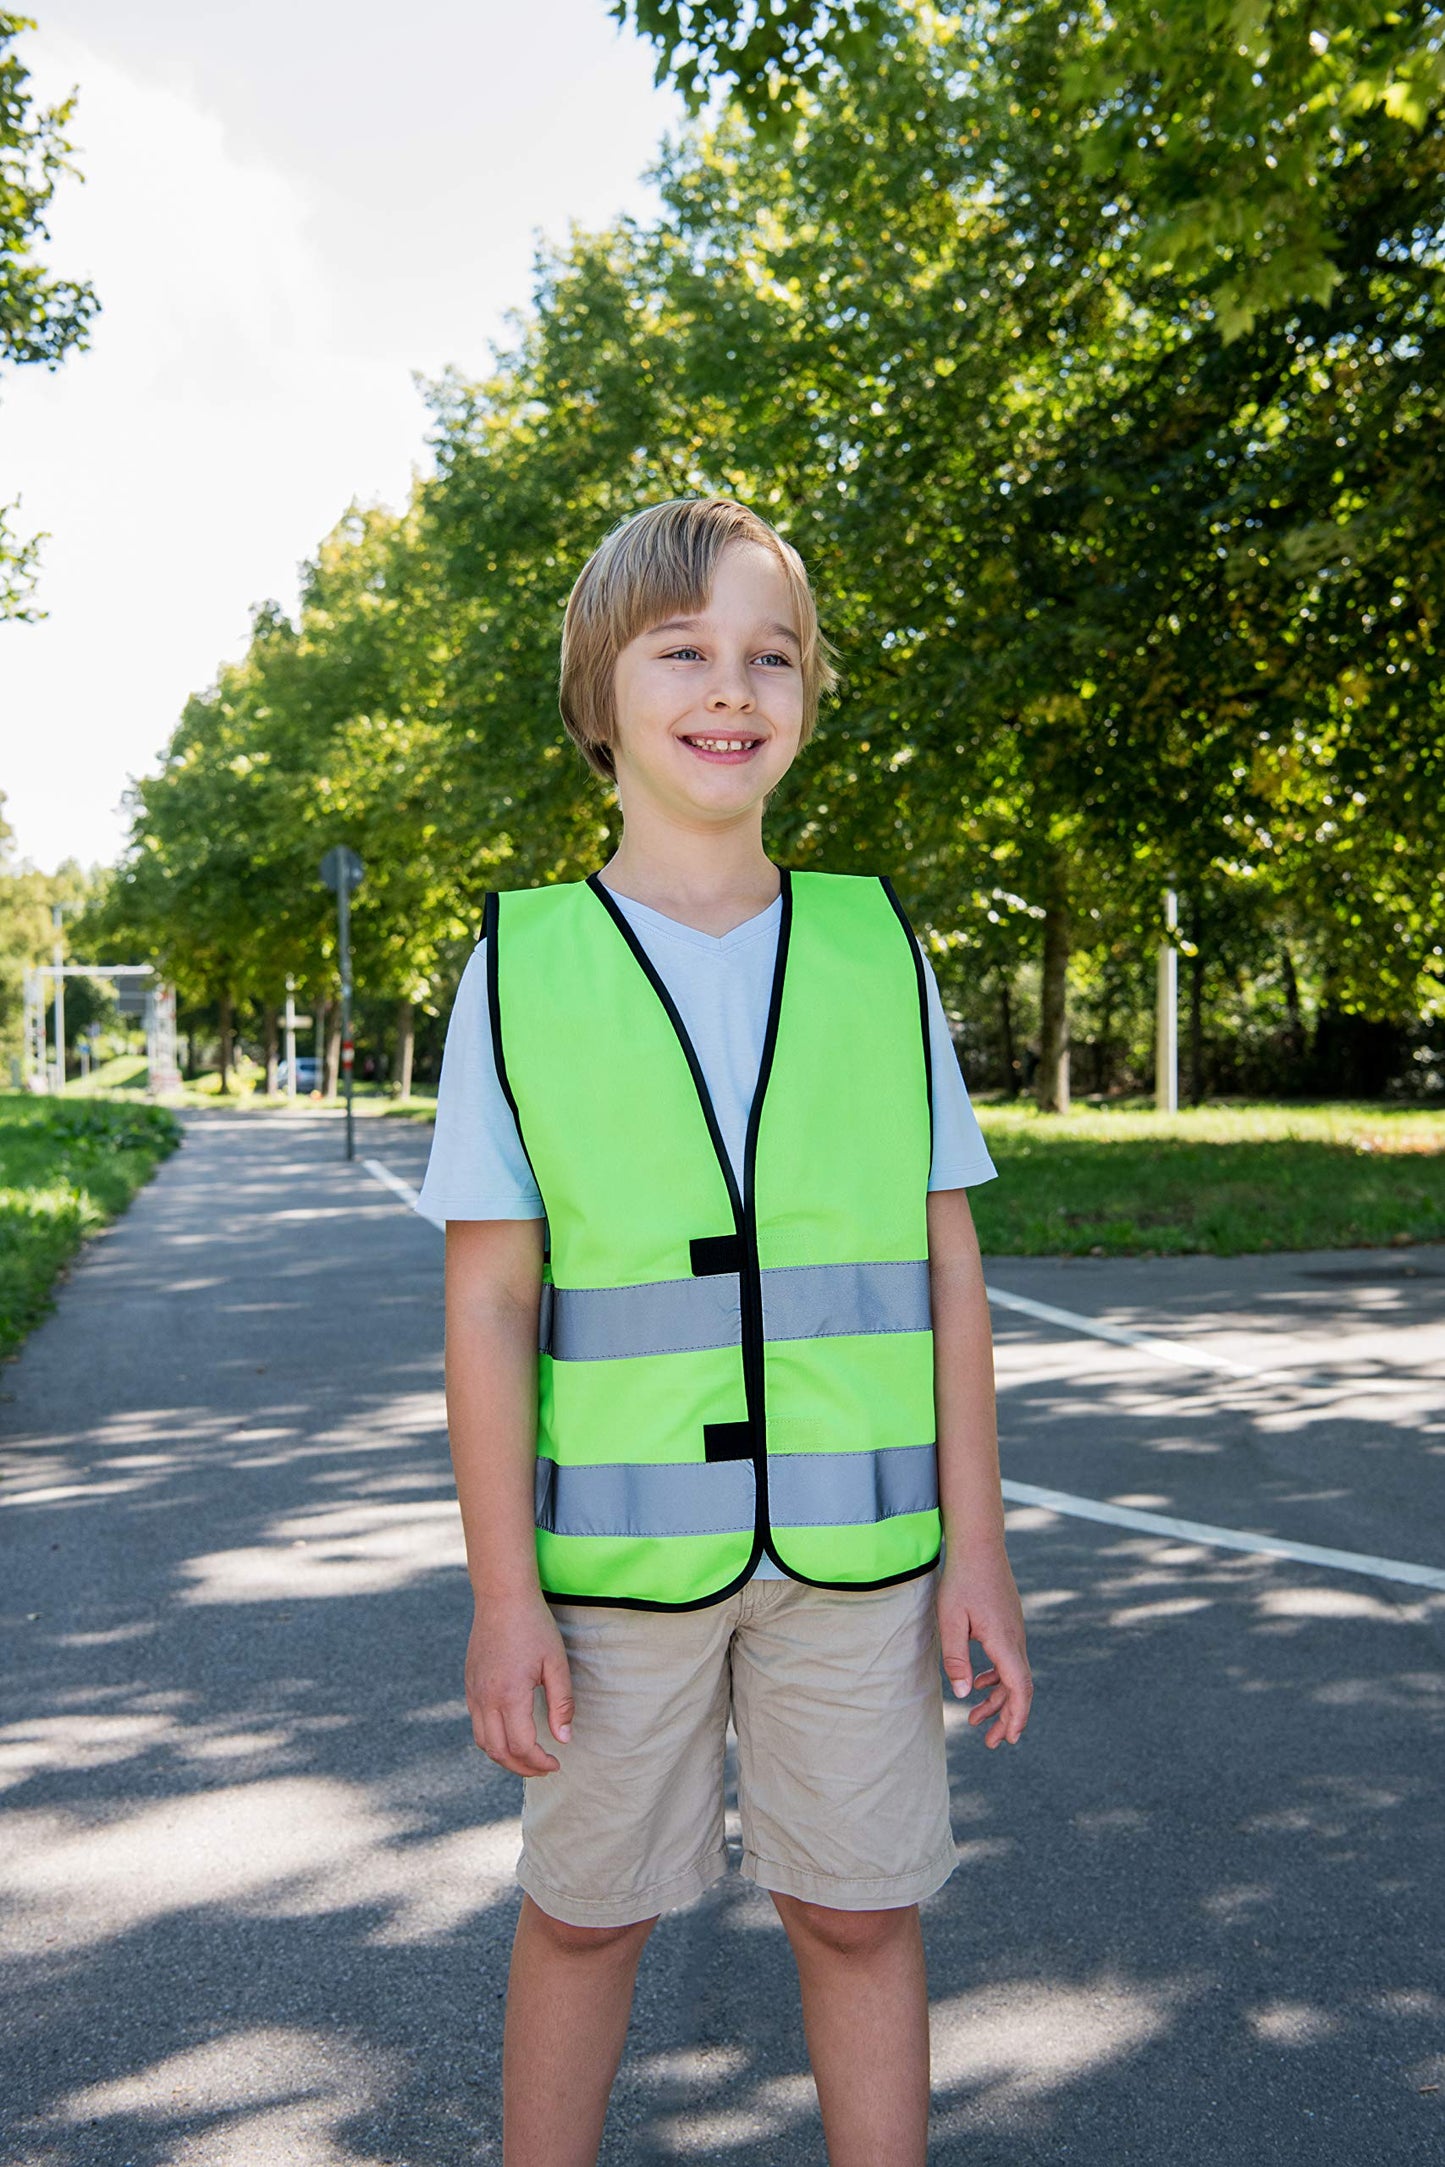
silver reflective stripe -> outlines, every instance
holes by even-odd
[[[600,1360],[725,1347],[739,1344],[741,1333],[739,1274],[731,1273],[605,1289],[555,1289],[550,1318],[550,1340],[541,1342],[557,1360]]]
[[[536,1523],[545,1532],[565,1536],[654,1538],[751,1531],[756,1517],[752,1463],[743,1461],[563,1466],[541,1457],[536,1466]],[[768,1460],[771,1521],[779,1527],[866,1525],[903,1514],[926,1511],[937,1504],[936,1450],[932,1444],[858,1453],[777,1455]]]
[[[935,1445],[897,1447],[877,1452],[781,1455],[768,1459],[769,1515],[773,1527],[862,1525],[933,1508],[938,1500]]]
[[[540,1345],[557,1360],[606,1360],[738,1345],[741,1335],[739,1274],[728,1273],[605,1289],[554,1289],[541,1319]],[[765,1339],[778,1340],[929,1330],[931,1317],[927,1259],[772,1268],[761,1273]]]
[[[926,1259],[917,1260],[770,1268],[761,1274],[765,1339],[788,1340],[852,1334],[927,1331],[931,1324],[929,1267]]]
[[[702,1535],[752,1531],[755,1519],[755,1487],[751,1461],[562,1466],[541,1457],[536,1470],[536,1523],[545,1532],[566,1536],[635,1537]]]

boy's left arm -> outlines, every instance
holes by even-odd
[[[984,1744],[1018,1743],[1027,1722],[1033,1692],[1021,1605],[1006,1553],[996,1425],[991,1329],[981,1259],[966,1189],[930,1191],[927,1201],[940,1499],[946,1546],[937,1592],[943,1666],[959,1698],[976,1686],[986,1690],[986,1698],[968,1713],[970,1726],[989,1724]],[[974,1675],[969,1641],[982,1645],[990,1666]]]

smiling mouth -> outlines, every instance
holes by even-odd
[[[756,750],[762,739],[755,736],[732,733],[702,734],[683,735],[681,741],[702,758],[717,762],[741,762]]]

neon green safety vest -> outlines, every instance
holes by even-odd
[[[940,1550],[926,1204],[933,1118],[923,960],[888,879],[783,870],[780,927],[768,1020],[739,1190],[695,1052],[671,998],[616,902],[598,878],[488,895],[483,919],[495,1060],[543,1200],[551,1246],[543,1268],[536,1493],[537,1552],[543,1591],[560,1600],[681,1609],[713,1603],[738,1588],[765,1552],[793,1578],[826,1587],[873,1588],[927,1571]]]

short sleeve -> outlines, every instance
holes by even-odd
[[[997,1174],[974,1113],[946,1019],[932,966],[920,943],[928,1002],[933,1094],[933,1154],[928,1187],[930,1191],[976,1186],[995,1178]]]
[[[464,971],[448,1023],[438,1095],[436,1122],[426,1173],[415,1210],[440,1227],[450,1219],[462,1220],[543,1218],[544,1207],[522,1145],[516,1121],[502,1089],[495,1062],[488,1010],[484,943],[479,943]]]

